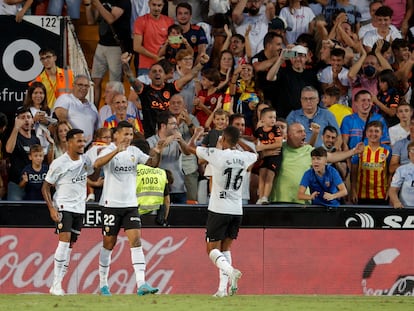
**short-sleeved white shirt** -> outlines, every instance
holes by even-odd
[[[99,124],[98,112],[94,104],[88,103],[83,103],[77,98],[72,94],[63,94],[58,97],[54,105],[54,109],[58,108],[58,107],[66,109],[68,113],[68,120],[72,127],[74,128],[83,129],[85,138],[88,145],[91,142],[93,138],[94,131],[98,128]]]
[[[60,211],[65,211],[84,214],[85,212],[85,207],[87,176],[93,173],[94,171],[90,158],[85,155],[81,155],[79,160],[72,160],[68,154],[65,153],[53,161],[50,166],[45,179],[49,183],[55,185],[56,191],[53,197],[53,205]]]
[[[257,160],[257,154],[251,152],[228,149],[222,150],[214,148],[198,147],[197,146],[196,153],[198,157],[209,162],[212,170],[212,189],[208,209],[213,212],[222,214],[243,215],[242,204],[242,184],[246,174],[247,168]]]
[[[134,146],[129,146],[126,150],[118,153],[105,165],[103,167],[105,179],[101,198],[100,205],[107,207],[118,208],[137,207],[136,190],[137,163],[145,164],[150,157]],[[115,144],[111,143],[108,147],[101,151],[98,158],[102,157],[110,153],[118,147]]]
[[[397,141],[407,137],[410,133],[409,131],[406,131],[403,127],[402,128],[400,123],[397,124],[393,126],[388,129],[389,130],[390,142],[391,146],[393,146]]]
[[[322,83],[326,83],[329,84],[333,82],[333,77],[332,66],[328,66],[322,70],[318,76],[318,80]],[[343,86],[349,86],[348,73],[349,70],[344,67],[343,67],[339,73],[338,75],[338,79]]]
[[[401,166],[397,168],[395,173],[392,178],[391,187],[395,187],[400,188],[399,198],[403,205],[404,206],[410,206],[410,207],[414,206],[414,164],[410,162],[410,163]]]
[[[385,38],[383,38],[378,34],[377,29],[367,31],[362,40],[363,41],[363,45],[372,48],[376,42],[380,39],[383,39],[390,42],[391,41],[397,38],[402,38],[401,33],[397,30],[396,32],[393,27],[392,29],[390,26],[390,30],[388,36]]]

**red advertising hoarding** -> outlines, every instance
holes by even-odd
[[[410,230],[381,230],[311,229],[242,229],[232,251],[234,265],[244,273],[239,285],[239,294],[359,294],[373,295],[412,294],[414,282],[414,252],[413,248],[414,232]],[[142,242],[147,262],[147,281],[153,285],[159,287],[162,294],[211,294],[215,292],[218,284],[218,271],[209,260],[205,251],[204,238],[204,229],[149,229],[144,229]],[[0,293],[47,293],[52,281],[53,271],[53,256],[57,243],[57,237],[52,233],[53,229],[13,228],[0,228]],[[101,245],[100,229],[84,229],[72,253],[72,259],[63,286],[67,293],[98,293],[99,284],[98,267],[99,252]],[[120,236],[116,247],[113,252],[109,282],[113,293],[132,293],[136,291],[135,277],[132,269],[128,242],[125,236]]]

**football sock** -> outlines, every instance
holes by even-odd
[[[219,269],[219,275],[220,279],[219,286],[219,290],[225,292],[227,291],[227,287],[229,279],[228,275],[224,273],[225,272],[221,269]],[[231,252],[229,251],[223,251],[222,253],[227,260],[230,265],[232,264]]]
[[[62,273],[62,280],[67,272],[71,257],[72,248],[70,246],[67,252],[66,260],[63,266]]]
[[[131,248],[131,259],[133,267],[135,272],[136,280],[138,288],[142,285],[145,284],[145,276],[146,264],[145,257],[143,251],[142,246],[138,247]]]
[[[210,251],[209,256],[213,263],[214,264],[226,274],[229,275],[232,273],[233,269],[233,268],[229,263],[225,256],[224,256],[222,252],[221,253],[218,249],[214,249]]]
[[[110,268],[111,258],[111,253],[113,252],[102,247],[100,251],[99,262],[99,268],[100,288],[101,288],[105,286],[108,286],[108,277]]]
[[[55,251],[54,258],[54,284],[59,283],[61,283],[63,277],[63,273],[64,265],[66,261],[67,255],[69,248],[70,243],[68,242],[59,241],[58,245]]]

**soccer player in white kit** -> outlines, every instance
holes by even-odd
[[[67,152],[54,160],[51,164],[42,187],[42,193],[50,213],[51,218],[56,224],[56,232],[59,238],[59,242],[54,255],[54,277],[52,285],[50,289],[50,294],[61,296],[65,294],[61,284],[68,267],[73,244],[76,242],[81,230],[85,208],[86,190],[87,176],[94,172],[93,166],[91,160],[84,154],[85,142],[85,138],[82,130],[78,129],[71,129],[66,136],[68,146]],[[52,185],[56,190],[52,201],[51,190]]]
[[[100,289],[103,296],[111,296],[108,281],[108,277],[111,260],[111,253],[116,243],[117,237],[121,227],[123,227],[130,243],[131,257],[132,263],[135,273],[138,290],[137,294],[141,296],[147,294],[153,294],[158,292],[158,288],[151,287],[145,280],[145,273],[146,265],[145,258],[141,244],[141,222],[138,211],[136,192],[136,186],[137,164],[141,163],[154,167],[158,165],[159,161],[162,142],[150,151],[150,156],[144,153],[136,147],[130,145],[133,138],[133,127],[128,121],[121,121],[115,129],[114,140],[108,147],[102,150],[94,164],[96,168],[103,167],[105,179],[100,204],[102,207],[102,222],[103,246],[100,251],[99,264]]]
[[[230,250],[233,240],[237,238],[239,229],[241,224],[243,211],[242,206],[242,186],[243,180],[249,167],[257,161],[257,155],[252,148],[243,143],[240,139],[240,132],[238,128],[229,125],[224,131],[215,148],[198,147],[194,150],[194,142],[203,130],[202,128],[197,128],[195,133],[189,144],[190,150],[194,153],[201,159],[208,161],[212,168],[212,189],[208,209],[207,227],[206,234],[207,252],[209,257],[216,266],[229,276],[231,284],[229,294],[234,295],[238,288],[237,283],[242,273],[231,265],[232,261],[230,254]],[[213,296],[218,297],[227,296],[227,291],[219,291]],[[237,150],[237,144],[243,147],[246,151]]]

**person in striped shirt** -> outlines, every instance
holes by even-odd
[[[371,121],[366,128],[366,135],[368,142],[365,146],[364,151],[360,154],[352,157],[351,162],[351,201],[356,204],[379,205],[388,205],[389,172],[388,174],[389,165],[392,153],[390,145],[381,144],[380,139],[381,139],[383,127],[381,121]]]

